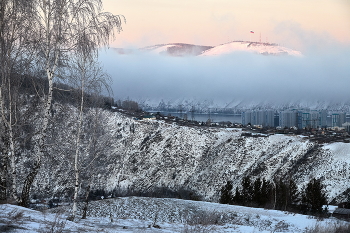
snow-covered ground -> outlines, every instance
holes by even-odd
[[[90,203],[87,219],[83,220],[78,218],[73,222],[66,220],[68,207],[64,208],[56,208],[40,212],[12,205],[6,204],[0,205],[0,231],[10,230],[13,232],[63,232],[106,232],[167,232],[171,233],[180,232],[252,232],[289,232],[294,233],[303,232],[307,229],[313,228],[316,224],[320,226],[326,226],[332,224],[348,224],[333,218],[321,220],[308,216],[280,211],[221,204],[174,199],[158,198],[126,197],[96,201]]]

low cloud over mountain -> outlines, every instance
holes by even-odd
[[[294,103],[304,103],[309,106],[322,102],[329,105],[335,103],[343,103],[348,101],[348,88],[350,84],[350,67],[347,62],[350,48],[340,49],[336,46],[326,51],[301,55],[300,52],[275,45],[271,45],[268,54],[282,54],[286,56],[261,56],[268,53],[258,52],[266,47],[262,44],[246,45],[246,49],[233,49],[233,43],[224,45],[208,49],[198,46],[186,46],[188,52],[195,47],[198,55],[199,48],[204,50],[200,53],[204,55],[210,53],[217,56],[164,56],[160,55],[171,48],[175,51],[174,46],[165,45],[152,47],[151,51],[135,50],[127,54],[121,54],[112,49],[106,51],[101,51],[101,61],[104,67],[111,75],[113,79],[114,97],[123,99],[128,98],[138,100],[146,100],[151,103],[156,103],[162,100],[176,101],[190,99],[199,101],[210,100],[223,106],[232,103],[258,104],[265,103],[279,104]],[[175,44],[183,53],[186,49],[178,47],[180,44]]]

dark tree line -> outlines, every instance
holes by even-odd
[[[123,100],[117,100],[116,102],[115,100],[115,105],[120,108],[131,111],[135,111],[135,112],[140,110],[140,108],[137,102],[135,101],[130,100],[126,100],[122,101]]]
[[[284,180],[280,179],[275,181],[269,181],[265,179],[256,178],[255,180],[252,180],[247,176],[242,179],[240,186],[237,186],[235,190],[233,190],[233,181],[228,181],[221,189],[221,194],[219,202],[223,204],[241,205],[245,206],[258,207],[281,210],[296,211],[303,213],[316,214],[322,213],[322,206],[327,204],[326,193],[325,195],[324,186],[319,179],[312,179],[303,191],[299,192],[297,185],[292,179]]]

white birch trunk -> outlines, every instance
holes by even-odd
[[[22,199],[20,204],[23,206],[27,206],[29,202],[29,195],[31,186],[41,166],[41,160],[45,153],[46,149],[45,142],[47,131],[50,115],[52,102],[53,90],[53,83],[54,73],[58,65],[59,53],[60,52],[56,52],[53,66],[50,70],[49,61],[49,57],[45,58],[47,59],[46,71],[48,79],[48,92],[47,97],[45,103],[45,108],[43,114],[43,120],[40,132],[38,136],[38,141],[35,147],[35,154],[34,165],[31,171],[27,176],[23,186],[21,198]],[[49,56],[49,51],[47,51],[47,56]]]
[[[4,201],[7,197],[7,188],[8,190],[7,183],[7,164],[9,155],[8,148],[6,146],[2,148],[1,155],[2,156],[1,163],[1,183],[2,187],[0,187],[2,191],[1,194],[1,199],[4,199]],[[5,112],[3,99],[2,92],[3,94],[2,87],[1,85],[0,88],[0,102],[1,114],[1,118],[4,129],[4,131],[7,131],[7,121],[5,116]],[[7,132],[3,132],[5,137],[6,137]]]
[[[11,167],[12,185],[11,194],[12,192],[12,197],[17,203],[20,202],[20,201],[17,194],[17,178],[16,167],[15,152],[14,139],[13,134],[12,127],[10,127],[9,132],[9,138],[10,150],[9,154],[10,154]]]
[[[2,89],[2,87],[0,87],[0,100],[1,110],[2,120],[5,125],[6,131],[6,133],[8,137],[8,149],[4,152],[8,154],[3,156],[5,156],[5,162],[8,158],[10,162],[11,174],[11,182],[12,180],[11,189],[11,196],[16,203],[20,202],[20,199],[18,198],[17,191],[17,176],[16,167],[15,150],[15,146],[12,123],[13,125],[12,114],[13,116],[12,107],[11,93],[10,84],[8,88],[9,100],[9,106],[8,113],[9,119],[6,119],[5,113],[5,109],[2,94],[3,94]]]
[[[76,216],[77,208],[77,201],[79,189],[79,163],[78,165],[79,159],[80,139],[82,129],[83,115],[84,95],[84,84],[85,68],[82,75],[83,77],[81,87],[81,95],[80,108],[78,124],[78,131],[76,141],[76,148],[74,162],[75,179],[74,194],[73,200],[72,215],[72,219],[73,221]],[[83,66],[85,65],[84,63]]]

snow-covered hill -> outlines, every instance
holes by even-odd
[[[97,139],[97,147],[99,151],[99,156],[91,162],[93,166],[83,169],[91,172],[87,177],[82,175],[82,184],[81,195],[83,195],[85,186],[91,182],[91,189],[115,190],[121,193],[151,193],[162,188],[173,191],[186,190],[195,194],[204,200],[217,202],[219,197],[220,189],[228,180],[232,180],[235,187],[240,184],[242,177],[249,175],[253,177],[264,177],[269,180],[276,178],[292,178],[301,189],[313,178],[321,178],[326,187],[329,202],[335,198],[342,201],[342,193],[350,187],[350,144],[343,143],[319,144],[299,136],[274,135],[267,137],[247,137],[241,136],[241,129],[226,129],[199,127],[187,127],[170,124],[159,121],[144,121],[134,120],[119,113],[103,111],[99,117],[99,122],[105,127]],[[75,128],[73,122],[76,113],[73,109],[68,112],[63,113],[59,116],[66,128],[63,132],[59,124],[55,124],[55,135],[54,142],[56,146],[52,150],[51,154],[56,156],[46,159],[32,189],[33,193],[37,193],[44,197],[51,197],[55,196],[61,198],[68,196],[74,186],[73,162],[71,155],[74,151],[74,132]],[[82,134],[83,142],[81,160],[90,163],[88,157],[91,152],[87,140],[89,133]],[[86,112],[88,118],[94,111]],[[90,124],[87,120],[85,128]],[[24,161],[23,167],[27,166]]]
[[[242,51],[253,52],[258,54],[267,55],[283,55],[302,56],[301,52],[284,47],[277,44],[271,43],[254,42],[246,41],[233,41],[227,43],[216,46],[207,46],[190,44],[180,43],[159,44],[142,48],[139,50],[157,54],[173,56],[215,56],[233,53],[233,52]],[[120,54],[127,54],[132,53],[132,50],[128,49],[114,48],[115,51]]]
[[[174,56],[196,56],[201,54],[202,52],[207,50],[213,48],[212,46],[205,46],[189,44],[179,43],[172,43],[168,44],[163,44],[151,46],[146,47],[141,49],[142,51],[146,51],[158,54]]]
[[[274,44],[257,42],[243,41],[235,41],[231,42],[216,46],[203,52],[200,56],[215,56],[220,55],[227,54],[239,51],[245,51],[252,52],[264,55],[285,55],[302,56],[301,52],[297,51],[284,47]]]

